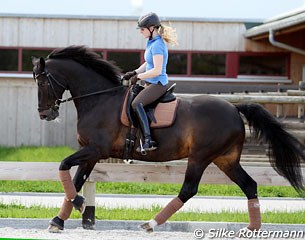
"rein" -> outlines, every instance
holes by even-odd
[[[82,96],[70,97],[63,100],[59,99],[56,100],[56,101],[58,104],[68,102],[72,100],[83,98],[95,95],[111,92],[121,88],[125,86],[120,85],[122,86],[119,86],[108,89],[99,91],[87,94],[81,95]]]

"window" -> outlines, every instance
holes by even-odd
[[[140,52],[120,52],[116,51],[110,52],[112,51],[107,51],[107,60],[110,61],[111,61],[121,68],[122,72],[125,72],[136,69],[137,68],[141,65],[140,58]]]
[[[185,53],[171,53],[170,51],[168,58],[167,70],[167,74],[171,74],[176,75],[174,74],[180,75],[178,74],[185,75],[187,74],[187,54]]]
[[[43,57],[45,58],[50,54],[52,50],[26,50],[26,49],[22,51],[22,71],[32,71],[33,67],[31,58],[32,56],[39,57]]]
[[[289,77],[289,73],[290,53],[276,52],[216,52],[190,51],[170,50],[168,55],[167,74],[185,77],[211,77],[238,78],[239,75],[266,76],[274,76]],[[0,72],[31,72],[33,67],[31,60],[31,56],[42,57],[46,58],[53,50],[49,48],[42,49],[32,48],[33,49],[17,47],[13,48],[3,47],[0,51]],[[123,73],[132,70],[136,69],[142,64],[143,58],[144,50],[123,49],[94,49],[102,58],[115,64],[121,69]]]
[[[272,56],[268,55],[262,56],[264,55],[260,55],[258,56],[240,56],[239,59],[239,74],[242,75],[262,75],[283,76],[287,76],[288,74],[287,70],[288,68],[287,64],[288,62],[287,57],[282,55],[280,56],[276,55]]]
[[[0,71],[18,71],[18,50],[16,49],[1,49],[0,52]]]
[[[192,57],[191,64],[191,75],[225,75],[225,70],[226,58],[225,54],[219,54],[199,53],[194,53],[190,56]]]

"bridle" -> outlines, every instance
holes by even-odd
[[[69,88],[65,86],[59,81],[45,68],[44,67],[44,71],[38,74],[37,75],[34,71],[33,73],[33,77],[36,82],[37,82],[39,77],[44,76],[47,78],[48,86],[50,86],[52,92],[56,99],[53,106],[51,104],[51,108],[55,109],[53,110],[58,110],[61,103],[65,103],[73,100],[87,97],[95,95],[102,94],[118,90],[119,89],[124,87],[126,87],[122,85],[111,88],[104,90],[98,91],[91,93],[86,94],[74,97],[69,97],[65,99],[60,99],[57,94],[54,87],[54,83],[55,83],[63,89],[65,90],[63,91],[69,90]]]
[[[64,91],[68,90],[68,88],[66,87],[55,78],[53,76],[45,67],[44,71],[38,74],[37,75],[34,71],[33,74],[33,78],[34,78],[36,82],[38,82],[38,78],[42,77],[40,76],[45,76],[47,79],[48,86],[50,86],[50,88],[48,88],[48,97],[49,95],[49,89],[51,89],[52,93],[55,97],[56,99],[53,106],[52,104],[51,106],[54,110],[58,110],[61,102],[61,100],[58,96],[56,92],[54,87],[54,83],[55,83],[59,86],[64,89]],[[41,111],[42,110],[48,109],[48,107],[44,107],[42,108],[40,107]],[[49,106],[49,104],[46,105]],[[49,97],[48,98],[49,100]]]

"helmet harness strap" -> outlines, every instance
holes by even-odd
[[[151,29],[148,27],[147,28],[150,33],[149,41],[150,40],[154,39],[153,38],[153,34],[154,30],[159,28],[161,26],[156,27],[155,25],[153,28],[153,30],[149,30]]]
[[[149,26],[148,28],[147,28],[150,33],[149,41],[150,40],[154,39],[153,38],[153,33],[155,29],[155,28],[154,26],[153,30],[150,30]]]

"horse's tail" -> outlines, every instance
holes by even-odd
[[[272,166],[277,172],[279,174],[287,179],[290,183],[299,193],[304,192],[304,180],[302,174],[301,161],[305,161],[304,146],[298,140],[284,129],[281,123],[276,120],[272,115],[259,104],[236,104],[237,109],[245,116],[248,122],[250,129],[253,129],[256,137],[264,139],[269,145],[269,160]]]

